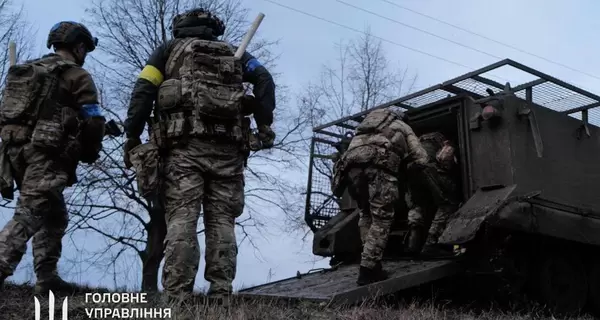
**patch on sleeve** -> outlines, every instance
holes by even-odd
[[[251,72],[263,65],[255,58],[251,58],[246,64],[246,70],[247,72]]]
[[[149,81],[156,86],[158,86],[164,81],[164,77],[162,73],[155,67],[151,65],[146,65],[139,75],[139,78],[144,79]]]
[[[82,106],[82,113],[85,119],[92,117],[102,116],[101,110],[98,104],[86,104]]]

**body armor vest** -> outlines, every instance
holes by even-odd
[[[407,155],[407,148],[406,135],[407,130],[413,131],[393,113],[385,109],[371,111],[356,129],[356,134],[352,140],[345,155],[345,161],[348,165],[357,164],[370,164],[387,169],[393,172],[398,172],[402,161]]]
[[[243,71],[241,62],[234,58],[234,51],[232,46],[225,42],[204,40],[196,38],[175,39],[175,44],[166,64],[166,81],[160,85],[157,103],[160,114],[165,116],[167,138],[174,138],[186,134],[198,135],[227,136],[237,141],[242,139],[241,121],[242,117],[242,98],[245,92],[242,79]]]

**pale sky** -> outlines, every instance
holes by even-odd
[[[589,0],[564,1],[552,0],[506,0],[501,2],[474,0],[389,0],[391,2],[482,35],[489,39],[482,38],[380,0],[365,1],[353,0],[308,0],[302,1],[272,0],[279,3],[360,31],[369,24],[375,36],[385,39],[383,45],[390,60],[399,66],[418,74],[417,89],[433,85],[505,58],[512,59],[600,95],[600,60],[596,58],[600,45],[595,36],[600,24],[594,15],[600,8],[600,2]],[[335,60],[334,42],[355,38],[359,33],[274,4],[265,0],[247,0],[243,3],[251,9],[251,17],[262,11],[266,16],[259,31],[263,37],[282,40],[277,50],[281,55],[277,71],[282,74],[281,81],[297,92],[309,81],[317,78],[321,66]],[[327,265],[326,260],[313,265],[311,252],[312,236],[304,244],[298,235],[284,234],[273,228],[272,233],[257,241],[261,251],[257,253],[248,245],[240,246],[239,263],[235,286],[265,283],[271,273],[271,280],[294,276],[298,270],[302,272]],[[84,9],[89,5],[89,0],[22,0],[28,19],[38,31],[35,52],[46,53],[45,42],[48,30],[59,20],[83,20],[86,16]],[[85,281],[93,285],[112,286],[113,280],[95,269],[73,268],[73,261],[85,260],[85,255],[72,250],[72,239],[64,239],[64,257],[61,261],[61,271],[68,280]],[[123,261],[121,279],[131,279],[127,285],[137,286],[140,267],[137,260]],[[27,281],[32,275],[30,248],[14,280]],[[103,245],[98,238],[89,235],[76,238],[78,245],[85,243],[93,247]],[[196,284],[197,289],[204,287],[203,260]],[[0,224],[4,224],[13,213],[6,210],[0,214]],[[501,77],[520,82],[524,80],[513,74],[502,74]],[[274,222],[283,219],[279,212],[268,212]],[[376,13],[378,16],[350,7],[345,3]],[[290,108],[295,106],[278,104],[277,108]],[[306,172],[295,173],[306,180]],[[119,285],[125,285],[124,280],[119,280]],[[428,34],[410,27],[425,30]]]

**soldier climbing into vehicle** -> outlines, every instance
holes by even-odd
[[[410,126],[406,123],[404,114],[395,108],[373,110],[369,113],[357,128],[347,150],[335,164],[332,185],[333,194],[339,197],[347,187],[360,209],[359,228],[363,247],[357,285],[364,285],[386,279],[388,274],[383,270],[381,262],[394,218],[395,203],[403,198],[406,171],[421,171],[429,161],[428,155]]]
[[[419,179],[410,179],[406,196],[406,202],[409,207],[408,220],[409,227],[408,252],[414,255],[421,253],[423,257],[440,257],[453,255],[451,249],[438,244],[438,239],[443,232],[451,215],[458,209],[460,200],[458,187],[455,176],[457,165],[454,145],[441,132],[434,132],[421,135],[419,139],[429,156],[429,164],[437,171],[437,175],[431,176],[432,180],[426,181]],[[428,191],[429,186],[427,182],[435,183],[439,192],[433,193]]]

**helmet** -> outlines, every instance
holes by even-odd
[[[183,28],[203,26],[211,30],[214,37],[218,37],[224,34],[225,30],[225,26],[223,22],[218,17],[214,15],[209,11],[202,8],[196,8],[175,16],[173,19],[171,28],[174,36],[176,35],[177,29]]]
[[[47,48],[50,49],[54,44],[54,46],[62,44],[67,45],[73,45],[81,42],[85,44],[88,52],[92,52],[96,47],[98,43],[98,39],[92,36],[91,32],[82,24],[72,21],[62,21],[55,24],[50,30],[47,41]]]
[[[403,110],[403,108],[396,106],[392,106],[388,108],[389,111],[401,120],[403,121],[406,120],[406,116]]]

